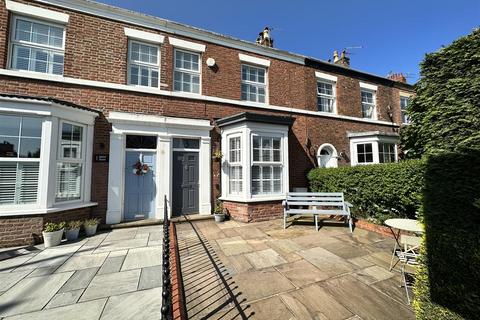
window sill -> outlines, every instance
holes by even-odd
[[[276,196],[261,197],[243,198],[227,196],[228,197],[220,197],[219,200],[224,201],[228,201],[246,203],[264,202],[275,201],[281,201],[286,199],[286,195],[274,195]]]
[[[66,204],[56,205],[50,208],[27,207],[21,208],[23,206],[12,207],[5,209],[1,208],[0,217],[7,216],[12,216],[35,215],[41,215],[63,211],[68,210],[97,206],[99,204],[95,202],[78,202]]]

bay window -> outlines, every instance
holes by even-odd
[[[240,115],[234,120],[227,118],[217,120],[217,123],[222,130],[222,149],[225,155],[222,165],[222,199],[246,202],[276,200],[281,199],[288,190],[288,132],[292,119],[288,117],[272,116],[245,113]]]
[[[13,69],[31,71],[50,74],[63,75],[64,71],[65,32],[65,27],[47,22],[19,16],[13,16],[10,46],[10,67]]]
[[[39,214],[96,205],[90,201],[90,188],[93,152],[93,128],[96,112],[71,106],[66,102],[52,102],[48,98],[16,97],[0,97],[0,215]]]
[[[352,166],[361,165],[396,162],[398,159],[397,149],[398,135],[394,133],[383,133],[376,131],[370,132],[349,133],[348,135],[350,142],[351,162]]]

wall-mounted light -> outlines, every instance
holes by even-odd
[[[215,66],[216,64],[216,62],[214,58],[208,58],[206,61],[207,66],[211,68]]]

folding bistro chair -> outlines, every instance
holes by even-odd
[[[410,295],[408,289],[412,287],[414,282],[414,278],[412,274],[405,271],[407,265],[412,266],[417,266],[418,262],[419,253],[418,253],[421,241],[421,237],[401,235],[400,239],[400,243],[404,246],[401,250],[396,251],[398,258],[401,263],[401,270],[403,285],[402,285],[405,289],[408,304],[410,304]]]

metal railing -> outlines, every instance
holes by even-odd
[[[170,226],[168,216],[167,202],[167,198],[168,197],[164,196],[164,208],[163,229],[164,233],[163,238],[163,249],[162,247],[163,255],[162,271],[163,281],[162,299],[161,318],[163,320],[168,320],[173,319],[172,296],[171,278],[170,271],[170,234],[169,230]]]

